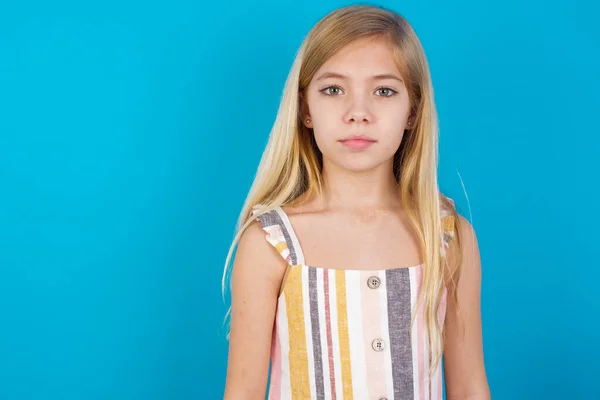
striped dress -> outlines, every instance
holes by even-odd
[[[265,237],[277,250],[290,266],[277,306],[272,343],[270,381],[268,398],[274,400],[286,399],[379,400],[442,400],[442,378],[441,367],[437,368],[431,380],[428,376],[429,354],[424,317],[421,306],[409,337],[410,324],[421,285],[424,265],[384,270],[346,270],[315,267],[306,265],[301,247],[287,216],[280,206],[259,216],[256,206],[253,213],[266,233]],[[454,221],[451,214],[442,212],[444,253],[453,234]],[[439,317],[442,322],[445,316],[446,296],[444,291]]]

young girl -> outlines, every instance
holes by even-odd
[[[423,48],[409,23],[395,12],[372,6],[349,6],[330,13],[313,28],[301,46],[286,83],[279,111],[252,187],[240,216],[239,230],[227,258],[223,287],[231,283],[230,341],[225,400],[264,399],[269,378],[269,399],[442,399],[442,358],[443,354],[447,399],[490,399],[483,359],[480,313],[480,261],[475,233],[467,220],[457,214],[453,201],[439,193],[437,178],[438,131],[431,79]],[[228,267],[236,244],[237,249],[231,272]]]

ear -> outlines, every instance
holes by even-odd
[[[415,116],[411,113],[407,119],[405,130],[407,130],[409,131],[413,129],[415,124]]]
[[[299,100],[300,116],[302,122],[307,128],[312,129],[313,125],[312,120],[308,106],[308,105],[302,93],[299,93],[298,102]]]

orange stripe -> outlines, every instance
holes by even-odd
[[[336,292],[337,304],[338,326],[338,330],[340,349],[343,395],[344,400],[353,400],[352,380],[349,337],[348,324],[347,305],[346,290],[345,271],[337,269],[336,272]]]
[[[305,283],[302,279],[302,268],[295,266],[289,268],[288,281],[294,283],[285,285],[284,292],[286,303],[286,310],[288,318],[289,346],[290,346],[289,355],[290,385],[292,393],[292,398],[302,398],[310,393],[308,362],[304,316],[304,311],[302,287]]]

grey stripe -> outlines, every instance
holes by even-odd
[[[276,225],[279,225],[282,231],[291,255],[291,265],[297,265],[297,260],[296,251],[295,249],[289,233],[282,220],[280,216],[276,210],[272,210],[258,217],[262,226],[264,227]]]
[[[388,309],[388,321],[390,337],[390,347],[392,363],[392,374],[393,380],[394,398],[399,399],[414,399],[412,350],[409,332],[411,319],[411,292],[409,272],[408,267],[386,271],[386,282]]]
[[[315,380],[317,400],[325,400],[324,387],[323,367],[319,320],[318,296],[317,285],[317,273],[315,268],[308,268],[309,282],[309,292],[310,308],[311,326],[313,345],[314,366],[315,374]]]

